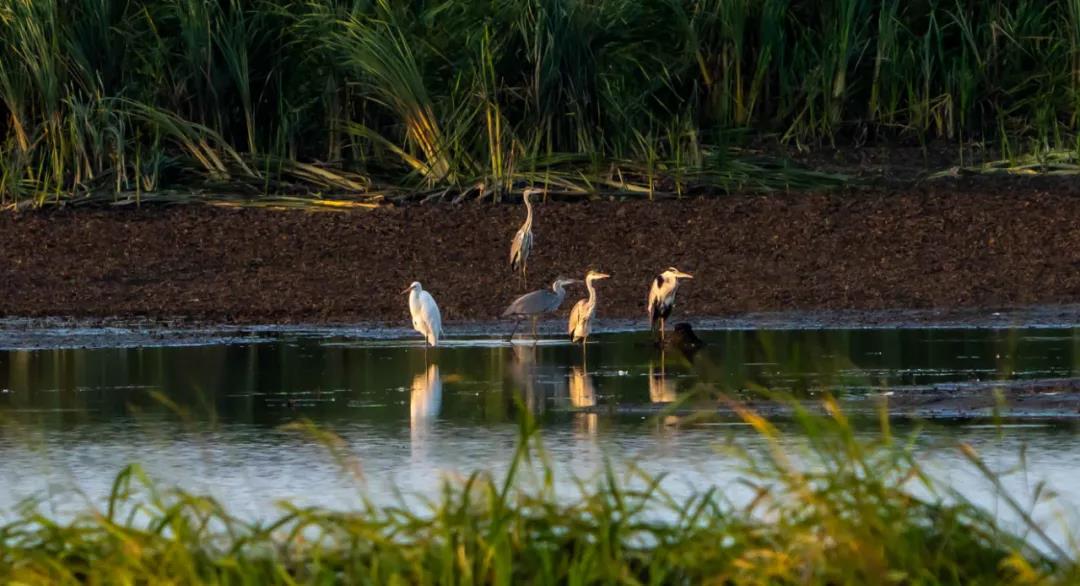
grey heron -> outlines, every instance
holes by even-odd
[[[414,282],[401,293],[409,293],[409,307],[413,328],[424,336],[426,344],[432,347],[436,347],[442,334],[441,314],[437,305],[431,294],[423,290],[419,282]]]
[[[527,260],[532,248],[533,240],[532,226],[533,222],[533,211],[531,198],[533,194],[541,193],[542,189],[528,188],[523,191],[523,199],[527,212],[526,219],[515,235],[512,241],[509,260],[512,272],[521,271],[523,282],[527,282]]]
[[[661,344],[664,340],[664,323],[674,307],[675,299],[680,279],[693,279],[692,275],[680,271],[674,267],[670,267],[659,275],[652,281],[647,302],[647,310],[653,331],[659,323]]]
[[[543,314],[553,312],[559,308],[566,296],[565,286],[580,281],[559,276],[553,283],[550,289],[543,289],[531,292],[519,297],[511,303],[503,313],[502,317],[512,317],[517,319],[514,330],[510,333],[512,338],[517,329],[521,319],[527,318],[531,319],[534,341],[536,340],[536,321]]]
[[[591,330],[591,322],[596,310],[597,297],[593,282],[600,279],[610,278],[609,275],[591,269],[587,274],[584,281],[588,290],[588,299],[580,299],[572,309],[568,325],[568,332],[571,337],[571,341],[575,343],[579,341],[584,345]]]

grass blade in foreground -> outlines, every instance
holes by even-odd
[[[173,582],[194,583],[243,583],[590,584],[613,583],[648,584],[1073,584],[1080,578],[1076,557],[1050,557],[998,526],[991,515],[962,500],[924,500],[911,495],[912,482],[938,494],[909,449],[884,433],[872,440],[861,439],[835,403],[827,402],[828,418],[797,409],[798,432],[788,435],[749,410],[741,414],[759,433],[766,449],[735,452],[745,466],[745,480],[757,496],[739,507],[724,498],[722,486],[681,501],[663,492],[662,480],[632,469],[622,481],[611,466],[595,484],[582,483],[580,496],[568,503],[553,496],[550,469],[533,423],[524,420],[518,453],[504,480],[477,473],[461,483],[448,483],[428,511],[368,505],[362,510],[343,513],[285,505],[277,520],[256,525],[236,518],[211,499],[175,490],[160,490],[134,465],[118,475],[107,509],[67,522],[54,521],[27,507],[16,521],[0,528],[0,578],[25,584]],[[539,488],[526,477],[540,471]]]

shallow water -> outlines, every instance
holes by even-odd
[[[514,451],[519,410],[536,413],[563,492],[575,492],[574,478],[594,478],[606,460],[632,462],[649,472],[670,474],[665,487],[677,495],[716,484],[739,500],[740,464],[720,448],[731,441],[758,450],[762,441],[739,422],[716,420],[687,424],[667,417],[635,415],[620,407],[665,404],[696,392],[764,387],[804,394],[837,387],[853,394],[962,381],[1080,377],[1080,328],[731,330],[698,332],[708,345],[691,360],[677,352],[660,355],[650,347],[646,331],[594,335],[586,355],[560,338],[545,338],[535,346],[480,334],[451,338],[439,350],[425,350],[415,337],[329,335],[324,331],[263,329],[177,343],[165,336],[158,345],[78,348],[56,347],[0,352],[0,518],[23,498],[41,499],[60,514],[80,510],[107,493],[120,467],[138,461],[159,482],[215,495],[237,513],[263,518],[279,500],[338,508],[356,505],[362,492],[377,502],[393,502],[402,492],[411,503],[436,493],[441,479],[459,477],[479,469],[502,472]],[[1046,479],[1062,496],[1037,508],[1040,518],[1065,524],[1054,534],[1064,539],[1080,505],[1080,434],[1072,424],[995,426],[931,424],[921,431],[919,446],[927,451],[935,474],[992,509],[1001,503],[949,445],[969,441],[997,470],[1010,470],[1024,459],[1026,474],[1008,474],[1005,484],[1027,499],[1038,481]],[[306,419],[341,434],[363,479],[305,433],[282,428],[283,424]]]

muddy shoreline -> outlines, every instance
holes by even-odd
[[[999,308],[1080,303],[1080,188],[1071,181],[1027,181],[1020,179],[968,182],[960,179],[892,190],[849,190],[831,193],[746,195],[658,202],[545,202],[538,204],[528,289],[505,266],[510,239],[524,216],[519,205],[477,203],[413,206],[343,214],[195,206],[0,214],[0,316],[189,320],[227,324],[395,322],[407,318],[406,304],[398,291],[417,279],[439,300],[446,323],[493,320],[517,294],[543,286],[558,274],[580,275],[593,266],[613,275],[600,285],[600,317],[640,320],[650,277],[671,264],[696,275],[681,291],[675,319],[736,316],[750,312],[909,309]],[[572,289],[566,307],[586,292]]]

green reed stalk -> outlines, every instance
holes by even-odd
[[[626,185],[672,185],[671,194],[736,189],[732,178],[757,171],[736,148],[776,134],[795,147],[865,139],[908,142],[960,141],[1023,152],[1073,147],[1080,135],[1080,3],[1076,0],[1017,0],[989,3],[936,0],[909,4],[892,0],[613,0],[508,0],[494,4],[478,0],[246,2],[87,0],[0,0],[0,198],[9,203],[122,197],[151,183],[153,190],[197,189],[254,194],[363,196],[346,187],[327,195],[325,185],[285,173],[303,163],[343,176],[364,175],[368,191],[462,190],[484,179],[503,190],[539,175],[575,177],[568,189],[595,194],[614,164],[621,164]],[[676,127],[705,151],[730,150],[723,156],[683,157],[676,140],[660,138]]]

